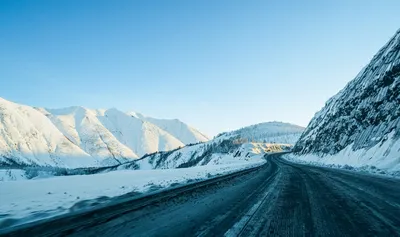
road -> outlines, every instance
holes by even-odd
[[[291,163],[282,159],[277,155],[267,156],[268,162],[264,167],[253,172],[173,197],[112,217],[99,212],[95,222],[90,218],[77,216],[72,220],[59,220],[19,230],[8,234],[10,236],[141,236],[342,236],[400,236],[400,180],[392,179],[327,168],[316,167]]]

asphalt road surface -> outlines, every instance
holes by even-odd
[[[111,236],[115,237],[128,236],[317,236],[400,236],[400,180],[355,173],[334,169],[315,167],[291,163],[281,159],[278,155],[267,156],[268,163],[256,171],[173,197],[112,217],[99,212],[95,222],[90,218],[78,215],[75,219],[61,220],[46,223],[9,233],[12,236]]]

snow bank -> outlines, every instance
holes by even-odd
[[[291,154],[284,156],[285,159],[296,162],[311,164],[319,166],[325,166],[337,168],[341,168],[358,171],[400,177],[400,139],[394,139],[394,132],[388,135],[388,140],[380,142],[373,147],[368,149],[361,149],[354,151],[352,150],[353,144],[348,145],[345,149],[334,155],[328,155],[320,156],[316,154],[308,154],[299,156]]]
[[[174,184],[191,182],[195,180],[202,180],[215,176],[229,173],[256,166],[263,164],[266,161],[262,159],[255,159],[245,162],[226,165],[211,165],[187,168],[177,169],[143,170],[120,170],[106,173],[91,175],[84,175],[53,177],[45,179],[8,181],[0,182],[0,229],[58,215],[69,212],[78,210],[109,201],[109,197],[114,197],[130,193],[132,194],[150,192],[156,189],[165,188]]]

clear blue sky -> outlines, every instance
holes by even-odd
[[[178,118],[211,135],[221,132],[260,122],[278,120],[306,126],[316,111],[322,107],[327,99],[344,87],[388,40],[400,26],[400,0],[378,1],[374,0],[252,1],[215,0],[171,1],[100,1],[78,0],[38,1],[1,0],[0,5],[0,97],[16,102],[33,106],[54,108],[80,105],[91,108],[117,108],[124,111],[136,111],[151,116],[165,118]]]

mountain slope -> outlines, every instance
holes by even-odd
[[[104,117],[104,111],[91,110],[80,107],[71,107],[63,109],[40,109],[41,112],[46,115],[63,134],[73,143],[78,146],[84,151],[93,157],[98,157],[103,159],[110,160],[109,164],[125,162],[129,159],[138,158],[138,155],[117,139],[112,132],[103,125],[102,121],[108,119]]]
[[[242,139],[246,139],[250,141],[269,143],[283,143],[290,144],[294,145],[304,130],[304,127],[299,126],[288,123],[276,122],[267,122],[249,126],[230,132],[223,133],[218,135],[218,136],[230,137],[234,137],[238,136]]]
[[[333,163],[348,164],[356,166],[369,165],[396,170],[400,170],[400,46],[400,29],[381,50],[376,54],[368,65],[342,90],[328,101],[323,109],[316,114],[304,132],[294,148],[295,154],[303,156],[303,159],[311,159],[327,163]]]
[[[251,161],[255,159],[261,159],[263,154],[266,152],[289,150],[300,135],[304,128],[291,124],[275,122],[271,122],[251,126],[231,132],[223,133],[211,140],[207,142],[186,146],[182,148],[164,152],[159,152],[147,155],[136,161],[119,166],[118,169],[160,169],[181,168],[206,165],[222,164]],[[288,144],[288,141],[293,142]]]
[[[83,166],[97,166],[100,161],[99,159],[95,159],[83,151],[63,135],[53,124],[47,117],[40,112],[30,107],[13,103],[0,98],[0,164],[5,165],[19,165],[23,164],[47,166],[48,165],[60,166],[73,168]]]
[[[142,117],[142,119],[156,125],[162,129],[166,131],[176,137],[179,137],[182,142],[186,144],[190,144],[200,142],[204,142],[209,140],[209,138],[197,130],[191,127],[177,119],[159,119],[148,117]]]
[[[111,109],[104,112],[102,119],[103,125],[116,136],[118,140],[127,146],[140,156],[157,151],[162,151],[174,149],[178,147],[183,147],[185,144],[176,137],[149,122],[142,120],[119,111],[115,109]]]
[[[0,165],[7,166],[24,166],[28,165],[62,167],[70,168],[108,166],[121,164],[149,153],[169,150],[184,146],[189,137],[194,142],[204,141],[204,138],[196,139],[198,132],[180,121],[178,127],[168,126],[169,133],[158,126],[146,120],[130,114],[121,112],[115,109],[103,110],[94,110],[81,107],[72,107],[61,109],[53,109],[35,108],[10,102],[0,98]],[[191,138],[190,131],[194,131]],[[186,129],[177,129],[181,127]]]

